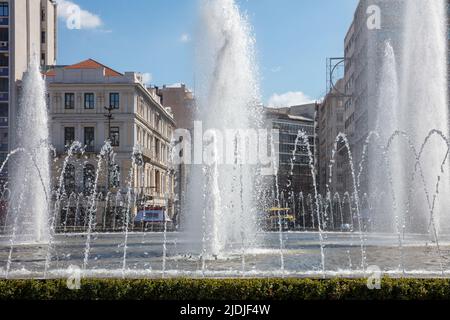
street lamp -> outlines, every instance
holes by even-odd
[[[105,106],[104,108],[108,113],[104,115],[108,120],[108,137],[107,141],[111,144],[112,143],[111,138],[111,121],[115,119],[114,118],[112,112],[114,108],[111,106],[107,107]],[[110,152],[108,152],[107,155],[107,163],[108,167],[107,174],[107,189],[109,190],[111,186],[110,179],[111,172],[110,171],[111,167],[110,158]]]

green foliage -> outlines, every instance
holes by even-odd
[[[62,279],[54,280],[0,280],[0,300],[20,299],[25,300],[35,299],[44,300],[155,300],[288,300],[376,300],[391,299],[400,300],[417,299],[421,300],[450,298],[450,279],[399,279],[383,278],[380,290],[369,290],[365,279],[332,279],[328,280],[314,279],[159,279],[140,279],[134,280],[112,279],[82,279],[80,290],[71,290],[67,288],[66,280]]]

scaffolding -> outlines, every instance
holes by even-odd
[[[346,58],[342,57],[333,57],[327,58],[326,79],[326,94],[332,94],[337,96],[346,97],[351,96],[345,92],[345,87],[343,92],[336,87],[337,80],[344,79]]]

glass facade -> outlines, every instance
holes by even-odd
[[[0,2],[0,17],[8,17],[9,15],[9,4],[6,2]]]
[[[9,85],[9,11],[9,3],[4,1],[0,1],[0,166],[6,158],[9,150],[9,98],[10,94]],[[0,175],[0,185],[7,177],[7,167]]]
[[[295,160],[293,160],[293,153],[295,148],[295,144],[298,137],[299,132],[303,132],[307,134],[311,150],[311,154],[314,155],[314,125],[313,123],[294,121],[290,122],[286,120],[274,120],[273,123],[274,128],[279,130],[279,147],[278,145],[280,165],[290,165],[292,160],[295,166],[300,165],[309,165],[309,158],[307,146],[301,138],[297,142],[297,150]]]

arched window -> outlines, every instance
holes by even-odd
[[[87,193],[91,194],[94,190],[95,176],[95,168],[92,164],[87,164],[83,170],[83,182],[84,192]]]
[[[69,164],[65,167],[64,176],[64,186],[66,194],[70,195],[71,193],[75,192],[75,166],[70,164]]]

